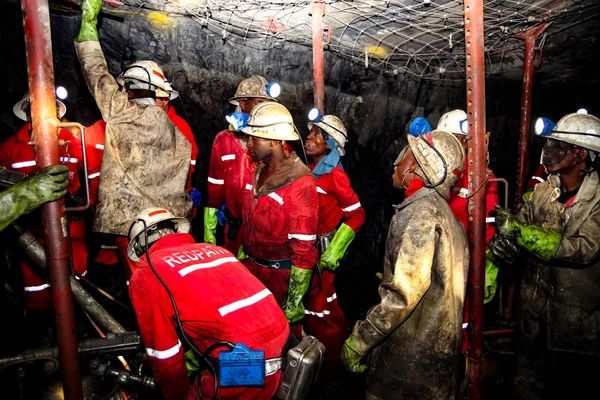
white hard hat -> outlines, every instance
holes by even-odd
[[[337,117],[333,115],[324,115],[319,121],[315,122],[308,122],[308,130],[312,129],[313,125],[318,127],[327,134],[334,139],[339,146],[338,150],[343,157],[345,153],[344,147],[347,141],[347,132],[341,120]]]
[[[298,140],[299,136],[295,127],[292,116],[285,106],[274,102],[266,102],[257,105],[252,111],[246,126],[240,130],[249,135],[266,139],[281,140]]]
[[[13,113],[20,119],[24,121],[28,121],[27,113],[26,112],[29,105],[30,100],[30,96],[29,92],[26,92],[22,99],[14,105],[13,109]],[[55,100],[58,107],[58,119],[62,118],[66,112],[66,106],[59,100]]]
[[[161,222],[170,220],[175,223],[176,233],[189,233],[190,229],[190,222],[185,218],[176,217],[170,212],[164,208],[151,207],[143,211],[136,217],[129,230],[129,242],[127,250],[128,257],[135,262],[139,261],[138,253],[135,248],[141,246],[142,250],[146,244],[146,237],[143,233],[146,227],[148,241],[149,244],[159,239],[161,237],[155,233],[156,225]],[[145,221],[146,226],[141,222],[142,220]]]
[[[415,137],[411,135],[407,135],[409,145],[418,163],[426,177],[432,185],[436,183],[444,176],[444,160],[446,164],[446,175],[444,180],[434,188],[447,200],[450,196],[450,190],[458,180],[464,168],[465,154],[464,150],[459,140],[450,132],[439,130],[435,130],[419,137]],[[434,146],[439,154],[430,146]]]
[[[166,79],[165,78],[164,90],[160,88],[157,88],[156,93],[156,97],[159,98],[169,98],[169,102],[175,99],[180,96],[179,95],[178,91],[174,90],[172,87],[171,83]]]
[[[159,89],[165,90],[165,77],[162,68],[155,62],[147,60],[143,60],[141,61],[137,61],[132,64],[121,73],[117,79],[118,83],[123,86],[127,81],[132,83],[131,89],[143,89],[155,91]]]
[[[572,144],[596,152],[600,152],[600,119],[590,114],[572,113],[566,115],[558,121],[554,130],[548,135],[543,137],[554,139]]]
[[[263,98],[272,101],[277,101],[278,92],[272,95],[274,96],[269,95],[267,89],[269,83],[263,76],[254,75],[242,80],[238,85],[234,97],[229,99],[230,104],[235,105],[239,105],[239,100],[250,98]]]
[[[468,135],[468,128],[467,115],[465,111],[459,109],[455,109],[444,114],[440,118],[437,125],[436,130],[440,130],[448,132],[455,134],[464,135]]]

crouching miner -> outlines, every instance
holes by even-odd
[[[130,281],[129,289],[132,302],[136,312],[142,338],[157,382],[166,399],[212,399],[214,394],[214,377],[209,370],[200,371],[196,379],[188,379],[188,371],[198,370],[202,357],[194,356],[190,344],[210,359],[216,358],[226,347],[211,346],[220,342],[245,345],[252,350],[264,350],[265,373],[264,386],[217,387],[219,399],[271,399],[275,393],[281,374],[281,353],[289,334],[289,326],[286,318],[272,294],[226,249],[206,243],[196,244],[189,232],[190,225],[187,219],[175,217],[166,209],[150,208],[141,213],[130,227],[128,256],[139,264]]]

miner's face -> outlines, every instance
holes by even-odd
[[[416,160],[410,148],[409,147],[400,162],[396,165],[394,169],[394,173],[392,177],[393,181],[393,187],[396,189],[402,190],[406,189],[412,180],[414,176],[414,169],[418,165]]]
[[[265,139],[253,136],[248,136],[248,142],[247,147],[249,156],[251,157],[254,162],[258,162],[262,161],[270,155],[273,150],[275,140]]]
[[[329,151],[329,147],[320,129],[315,125],[313,125],[306,140],[305,146],[305,151],[308,156],[319,156],[324,154]]]
[[[163,111],[168,112],[169,98],[160,97],[156,97],[156,105],[162,109]]]
[[[255,107],[259,104],[269,101],[268,99],[262,98],[248,98],[239,101],[239,105],[243,113],[250,114],[254,108]]]

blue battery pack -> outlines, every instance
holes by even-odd
[[[251,350],[246,346],[242,344],[236,344],[234,348],[229,352],[225,351],[220,352],[218,356],[219,364],[219,386],[224,387],[259,386],[264,385],[265,375],[265,359],[264,350]]]

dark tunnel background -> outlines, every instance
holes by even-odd
[[[326,113],[336,114],[345,122],[349,135],[344,166],[367,214],[366,222],[351,246],[339,279],[339,297],[352,324],[378,300],[376,272],[381,270],[388,225],[393,212],[392,205],[402,201],[401,194],[392,188],[392,163],[406,142],[407,128],[414,117],[425,116],[434,128],[441,114],[455,108],[465,109],[465,81],[419,81],[408,75],[383,75],[325,51]],[[99,27],[100,39],[111,73],[115,76],[133,60],[150,59],[160,64],[180,96],[175,102],[178,113],[188,121],[195,135],[199,150],[197,165],[196,186],[204,191],[212,141],[217,133],[226,127],[225,115],[234,110],[227,101],[243,78],[256,74],[281,83],[283,90],[280,101],[290,110],[301,133],[307,135],[306,116],[313,103],[312,58],[311,48],[286,42],[279,47],[261,51],[261,39],[247,39],[245,47],[209,32],[197,22],[184,18],[176,18],[173,24],[162,29],[151,25],[143,15],[127,15],[122,17],[104,16]],[[490,75],[486,81],[486,126],[491,135],[489,147],[490,166],[497,176],[509,180],[510,207],[514,201],[522,83],[517,72],[507,79],[502,75]],[[544,68],[554,61],[549,56],[535,72],[532,107],[532,124],[539,115],[555,120],[584,106],[592,114],[600,115],[600,74],[593,75],[544,73]],[[101,117],[85,84],[74,49],[73,40],[79,28],[79,17],[67,11],[51,13],[55,83],[67,88],[69,96],[65,101],[68,119],[89,126]],[[0,72],[4,82],[3,94],[0,98],[0,140],[17,132],[22,123],[12,114],[12,108],[28,88],[22,18],[18,5],[4,3],[0,15],[0,41],[2,52]],[[530,133],[529,172],[537,167],[542,142]],[[202,240],[202,221],[196,220],[194,226],[195,237]],[[598,53],[598,45],[594,42],[589,54]]]

